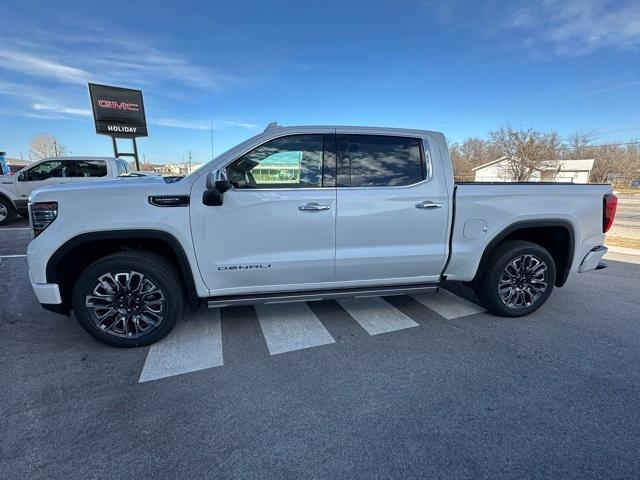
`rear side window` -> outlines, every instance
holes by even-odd
[[[125,175],[130,172],[128,170],[128,166],[126,162],[122,160],[116,160],[117,170],[117,174],[118,176]]]
[[[339,160],[339,170],[338,174],[339,186],[372,187],[404,186],[417,183],[425,179],[425,164],[420,139],[413,138],[373,135],[339,135],[337,140]]]
[[[74,177],[103,177],[107,175],[107,166],[105,161],[101,160],[88,160],[82,161],[67,162],[71,164],[75,167],[71,169]]]

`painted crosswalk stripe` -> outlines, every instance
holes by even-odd
[[[222,343],[220,309],[214,309],[210,310],[202,309],[196,313],[179,320],[173,331],[166,337],[150,347],[139,381],[144,382],[223,365]]]
[[[369,298],[357,298],[343,299],[338,302],[370,335],[374,335],[418,326],[417,323],[383,299],[375,297]]]
[[[444,289],[440,289],[437,293],[418,293],[410,296],[433,311],[449,320],[478,313],[485,311],[484,309]]]
[[[258,305],[255,308],[260,325],[269,351],[272,355],[285,352],[334,343],[335,341],[331,335],[306,303],[292,303],[288,304],[280,304]]]

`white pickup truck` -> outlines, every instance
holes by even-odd
[[[15,220],[17,213],[26,217],[28,198],[35,189],[53,185],[69,183],[82,183],[93,180],[114,178],[129,173],[128,163],[120,159],[108,157],[49,157],[36,162],[22,169],[14,175],[0,175],[0,226],[9,225]]]
[[[272,127],[223,154],[195,172],[177,181],[149,178],[49,187],[33,192],[29,205],[34,237],[28,248],[29,273],[35,294],[44,308],[68,314],[73,310],[80,324],[93,336],[115,346],[140,346],[157,341],[172,329],[185,306],[196,308],[204,298],[210,307],[290,301],[306,301],[353,296],[391,295],[434,290],[445,280],[467,281],[490,311],[503,316],[523,316],[542,306],[555,286],[562,287],[570,273],[598,269],[605,251],[604,235],[613,221],[617,201],[609,185],[533,184],[455,184],[444,135],[420,130],[355,127]]]

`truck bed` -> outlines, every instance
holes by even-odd
[[[460,182],[455,185],[449,262],[444,273],[449,280],[469,280],[477,270],[482,253],[490,242],[515,225],[565,225],[572,232],[574,249],[570,272],[575,272],[585,255],[593,248],[603,244],[604,236],[602,228],[603,196],[613,190],[609,184],[581,184],[546,182]]]

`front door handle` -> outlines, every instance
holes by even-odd
[[[331,206],[327,205],[322,205],[314,202],[310,202],[310,203],[305,204],[298,207],[300,211],[322,211],[329,210]]]
[[[424,201],[416,204],[415,207],[421,209],[431,209],[440,208],[444,205],[442,203],[429,201]]]

